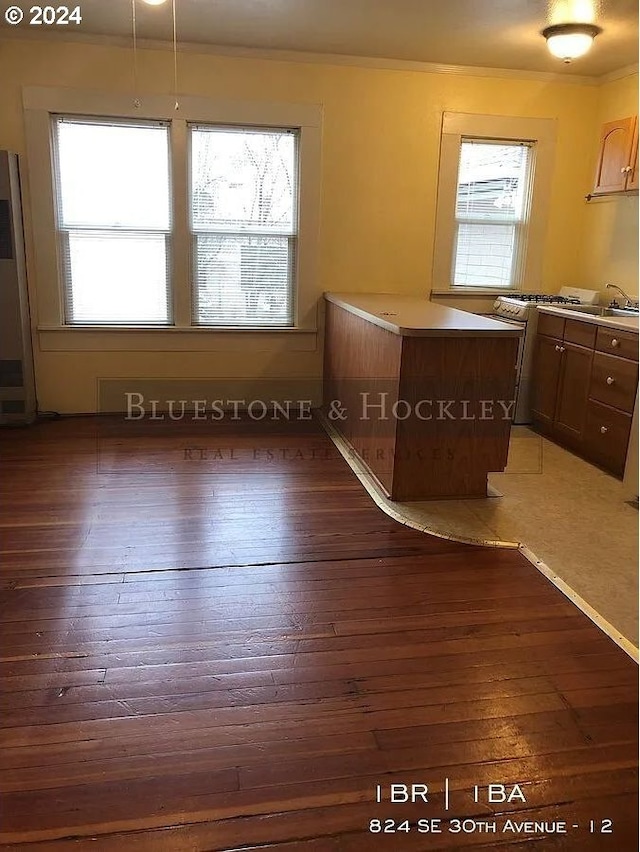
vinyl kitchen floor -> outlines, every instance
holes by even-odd
[[[521,425],[513,429],[507,469],[489,477],[491,497],[471,500],[394,503],[384,498],[379,503],[397,511],[409,522],[435,534],[476,541],[506,541],[522,543],[627,639],[638,646],[638,511],[625,502],[621,482]]]

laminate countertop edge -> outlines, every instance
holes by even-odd
[[[538,311],[542,313],[559,316],[569,319],[596,325],[605,328],[616,329],[622,331],[627,331],[637,335],[639,332],[639,322],[637,317],[611,317],[595,315],[569,309],[552,306],[538,306]]]
[[[524,326],[520,327],[491,318],[434,303],[425,298],[393,294],[365,293],[356,294],[325,292],[323,297],[330,302],[369,322],[400,336],[427,337],[519,337],[523,332]]]

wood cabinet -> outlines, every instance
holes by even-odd
[[[548,434],[561,436],[572,445],[582,440],[586,420],[588,395],[594,349],[571,341],[576,338],[592,346],[595,339],[595,327],[591,336],[587,325],[585,336],[583,329],[586,324],[542,314],[539,319],[539,330],[536,342],[532,410],[534,419]],[[545,331],[552,332],[555,336],[548,336]]]
[[[535,345],[534,364],[534,381],[532,391],[532,409],[534,421],[550,430],[554,423],[561,367],[561,360],[560,348],[562,344],[562,339],[538,334]]]
[[[586,322],[540,313],[534,360],[533,394],[532,403],[533,425],[541,432],[618,476],[623,474],[638,383],[638,335]]]
[[[353,297],[359,313],[333,301],[327,293],[324,360],[325,413],[328,420],[347,442],[351,451],[366,466],[392,500],[422,500],[487,496],[487,472],[503,470],[506,465],[515,388],[519,333],[486,330],[480,333],[464,329],[465,314],[450,309],[442,324],[424,329],[425,334],[401,334],[379,326],[378,317],[358,307],[357,295]],[[339,400],[340,416],[331,418],[331,403]],[[449,332],[461,315],[463,324],[454,334]]]
[[[634,116],[607,123],[603,126],[594,183],[593,195],[600,195],[626,191],[638,188],[638,117]]]
[[[587,404],[593,356],[592,350],[563,341],[561,349],[561,366],[555,416],[555,430],[573,444],[582,440],[584,433],[587,409]]]

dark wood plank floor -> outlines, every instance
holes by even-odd
[[[637,848],[637,666],[516,552],[467,546],[434,538],[400,526],[378,510],[318,426],[308,424],[127,424],[87,417],[0,432],[3,462],[2,537],[2,829],[0,838],[6,849],[183,850],[261,849],[330,852],[461,849],[622,850]],[[389,784],[428,784],[428,802],[390,803]],[[488,801],[487,785],[505,784],[512,801]],[[385,818],[411,830],[372,833]],[[385,801],[376,803],[376,785],[382,785]]]

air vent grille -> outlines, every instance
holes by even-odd
[[[8,260],[13,259],[13,252],[11,234],[10,209],[8,200],[0,200],[0,259]]]
[[[0,387],[22,387],[24,383],[23,374],[23,368],[22,361],[17,359],[0,359]]]

